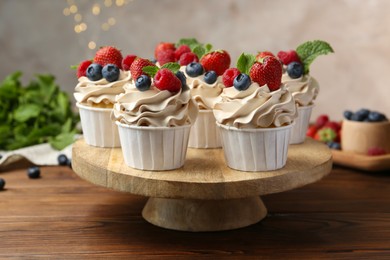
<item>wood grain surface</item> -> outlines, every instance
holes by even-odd
[[[227,257],[240,258],[246,256],[262,259],[389,259],[390,251],[390,172],[369,173],[340,167],[334,168],[330,174],[322,180],[295,190],[264,196],[262,198],[268,209],[268,216],[262,221],[249,227],[230,231],[198,233],[173,231],[156,227],[148,223],[142,218],[141,213],[147,198],[114,191],[91,184],[81,179],[71,169],[64,167],[43,167],[40,179],[33,180],[27,178],[25,169],[10,169],[0,173],[0,177],[7,181],[6,190],[0,192],[0,259],[145,259],[210,257],[212,260]]]
[[[231,169],[225,163],[222,149],[188,149],[185,165],[180,169],[169,171],[145,171],[132,168],[124,163],[121,148],[98,148],[87,145],[83,139],[76,141],[73,147],[73,167],[76,173],[83,178],[93,183],[119,191],[124,191],[139,195],[164,198],[213,199],[234,199],[280,192],[302,186],[319,180],[330,172],[332,165],[332,154],[326,145],[308,138],[302,145],[291,145],[289,148],[287,164],[282,169],[264,172],[244,172]]]

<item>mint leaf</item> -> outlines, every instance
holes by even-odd
[[[150,77],[154,77],[156,73],[157,73],[159,68],[156,66],[146,66],[142,68],[142,71],[150,76]]]
[[[207,53],[211,51],[213,46],[210,44],[205,44],[204,46],[206,50],[206,54]]]
[[[14,112],[14,117],[16,121],[20,122],[24,122],[30,119],[30,118],[34,118],[38,116],[41,111],[41,107],[39,105],[35,104],[26,104],[19,106]]]
[[[200,44],[195,38],[183,38],[178,41],[178,43],[176,43],[176,47],[178,47],[182,45],[186,45],[190,47],[191,50]]]
[[[296,51],[303,64],[304,68],[304,74],[310,73],[309,72],[309,68],[311,64],[318,56],[323,55],[334,52],[330,44],[324,41],[319,40],[315,40],[313,41],[309,41],[302,44],[297,47]]]
[[[206,48],[204,46],[200,45],[199,45],[192,50],[192,51],[196,56],[197,54],[197,56],[199,60],[203,57],[202,56],[206,54]]]
[[[238,57],[236,68],[242,73],[248,74],[249,75],[250,70],[252,66],[255,62],[255,56],[251,54],[248,54],[242,53],[239,58]]]
[[[166,68],[170,70],[174,73],[175,73],[180,69],[180,65],[178,63],[170,62],[165,64],[160,68]]]

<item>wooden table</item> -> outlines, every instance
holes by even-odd
[[[0,177],[7,181],[6,190],[0,192],[0,258],[31,259],[39,258],[54,259],[89,259],[148,258],[175,257],[179,256],[191,258],[203,256],[217,258],[233,256],[237,258],[245,256],[284,259],[290,258],[307,259],[331,258],[354,259],[390,259],[390,172],[368,173],[335,166],[330,174],[320,181],[301,188],[277,194],[262,196],[263,200],[268,207],[268,216],[260,222],[248,227],[230,231],[197,233],[168,230],[151,225],[142,218],[141,211],[148,198],[109,190],[89,183],[81,179],[68,167],[42,167],[40,179],[27,179],[26,169],[9,169],[0,173]]]

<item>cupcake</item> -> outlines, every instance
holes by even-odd
[[[298,144],[303,143],[306,137],[306,133],[310,122],[311,113],[314,106],[314,102],[319,92],[319,85],[315,78],[312,77],[309,73],[309,67],[312,61],[318,56],[322,54],[327,54],[334,51],[328,43],[321,41],[312,41],[301,44],[296,50],[284,51],[280,51],[277,55],[283,64],[283,71],[282,82],[292,94],[298,106],[298,116],[292,130],[292,134],[290,144]]]
[[[282,68],[280,62],[274,57],[266,57],[261,61],[257,61],[252,55],[242,54],[237,65],[241,73],[234,78],[233,86],[223,89],[220,101],[215,104],[213,111],[221,132],[222,144],[227,165],[231,168],[243,171],[264,171],[275,170],[284,167],[286,163],[291,128],[297,113],[295,102],[291,94],[281,82]],[[240,65],[242,60],[246,60],[245,65]]]
[[[179,168],[183,166],[185,160],[190,130],[191,126],[196,119],[198,112],[196,105],[191,96],[188,88],[183,88],[180,80],[172,71],[167,68],[163,68],[159,69],[155,66],[149,66],[145,69],[152,69],[146,74],[141,75],[131,84],[126,85],[125,92],[117,96],[113,111],[113,119],[118,126],[121,144],[125,163],[129,166],[137,169],[146,170],[169,170]]]
[[[122,71],[122,56],[119,50],[113,47],[107,46],[97,51],[93,63],[90,61],[85,61],[81,63],[78,69],[78,83],[75,89],[74,96],[77,102],[76,104],[80,112],[80,118],[83,132],[86,143],[93,146],[104,147],[120,147],[120,142],[117,127],[110,119],[111,114],[116,95],[124,92],[124,86],[131,81],[131,75],[129,71]]]

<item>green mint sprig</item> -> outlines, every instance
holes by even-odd
[[[304,74],[308,74],[309,72],[309,68],[311,64],[317,57],[321,55],[325,55],[330,53],[334,53],[334,51],[330,44],[324,41],[319,40],[315,40],[313,41],[309,41],[302,44],[297,47],[296,51],[299,57],[300,58],[304,68]]]
[[[176,47],[178,47],[182,45],[187,45],[196,56],[197,54],[198,59],[201,59],[203,56],[211,51],[213,46],[210,44],[204,44],[200,43],[194,38],[183,38],[178,41],[178,43],[176,43]]]
[[[144,66],[146,67],[142,68],[142,71],[147,74],[151,77],[153,77],[156,75],[160,68],[156,67],[158,66]],[[175,74],[180,68],[180,66],[178,63],[170,62],[165,64],[160,69],[165,68],[166,68],[170,70]]]
[[[250,54],[242,53],[238,59],[237,62],[236,66],[238,70],[242,73],[248,74],[249,75],[250,70],[253,64],[255,63],[256,59],[254,55]]]

